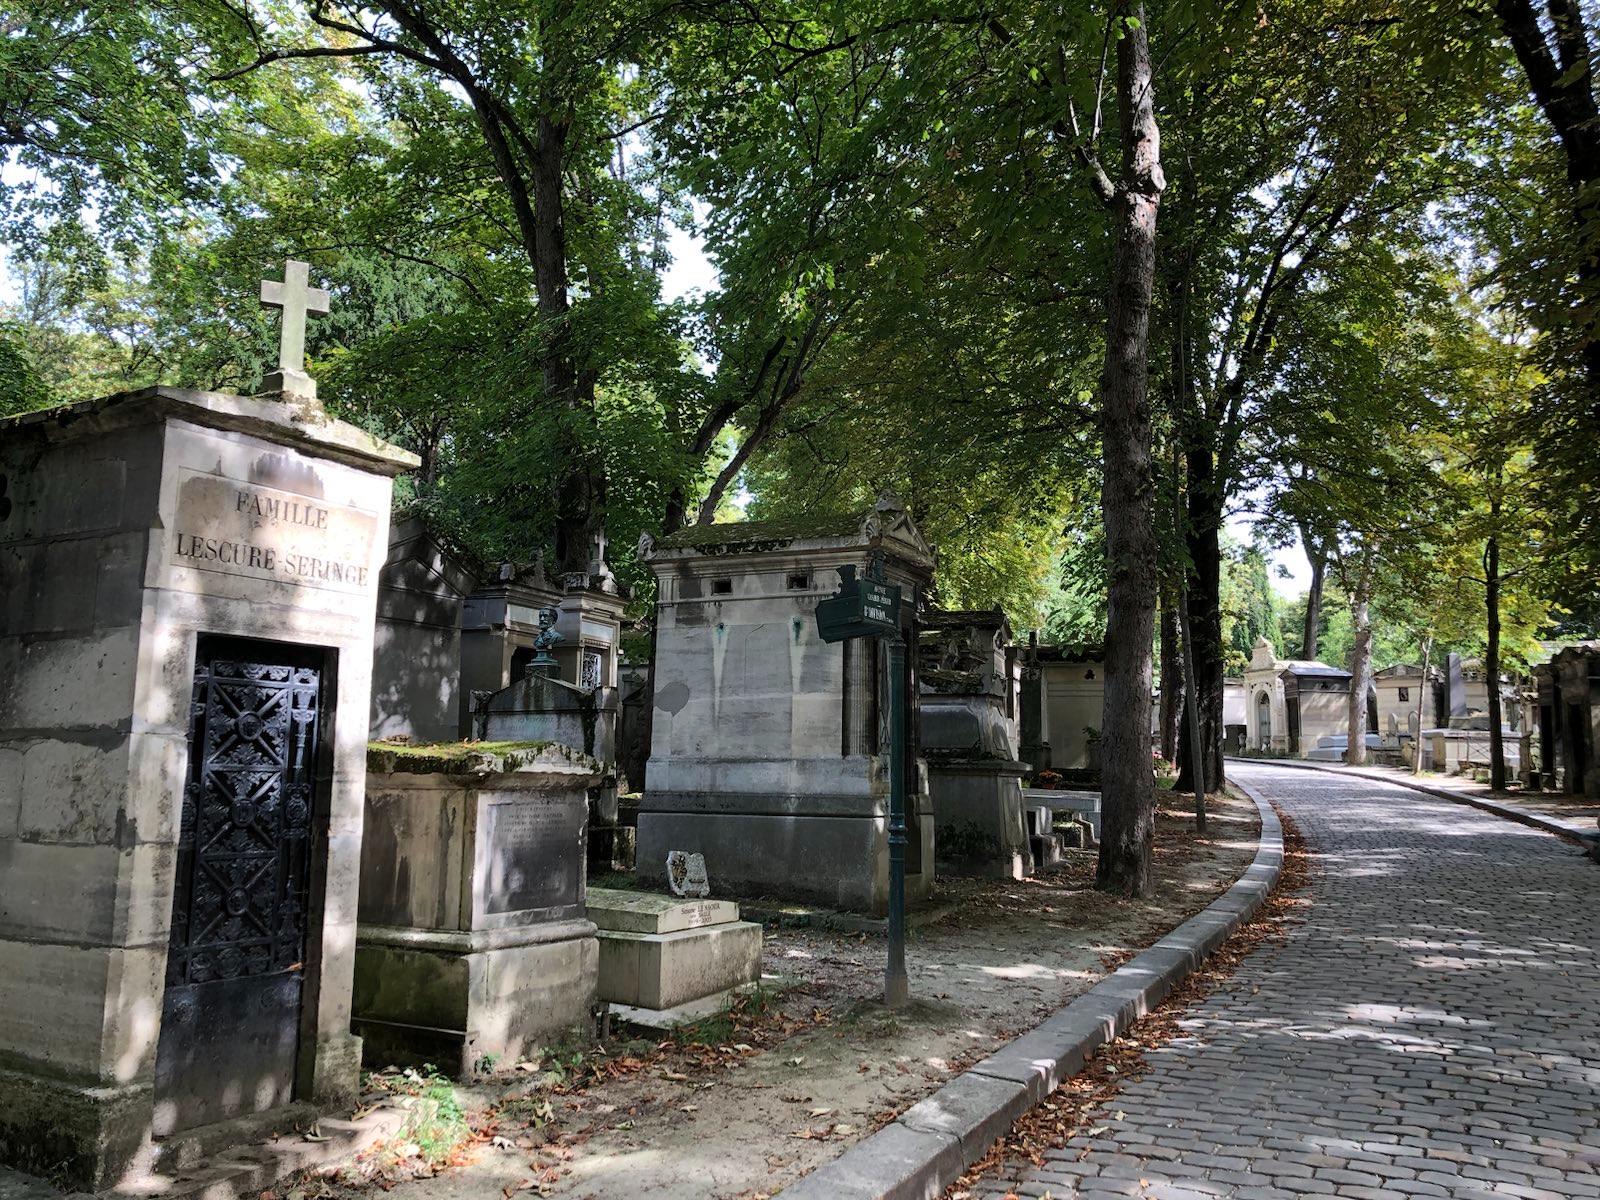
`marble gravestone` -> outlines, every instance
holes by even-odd
[[[194,1126],[282,1108],[294,1101],[349,1102],[358,1088],[359,1043],[348,1028],[376,589],[385,551],[393,478],[418,459],[322,412],[299,358],[306,312],[326,309],[326,294],[306,287],[303,263],[263,293],[285,309],[283,353],[262,397],[155,387],[0,420],[0,734],[0,1158],[95,1190],[162,1166],[161,1139]]]
[[[659,581],[652,746],[638,818],[637,869],[646,878],[662,880],[670,850],[702,854],[719,893],[792,897],[843,909],[882,914],[888,899],[888,675],[886,649],[872,638],[826,644],[816,629],[816,603],[835,592],[840,565],[864,569],[874,551],[884,554],[889,581],[903,588],[902,629],[913,647],[921,592],[931,583],[934,555],[901,504],[887,494],[867,511],[788,521],[698,526],[641,545],[641,556]],[[925,898],[934,876],[934,831],[922,762],[917,755],[918,715],[914,655],[907,655],[907,899]]]

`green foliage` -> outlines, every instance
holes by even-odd
[[[1113,162],[1119,132],[1101,109],[1108,8],[1003,4],[979,21],[920,3],[666,7],[623,0],[474,0],[414,6],[439,43],[427,43],[386,3],[17,0],[0,51],[7,170],[0,205],[14,299],[0,334],[0,413],[157,382],[250,392],[274,357],[274,323],[254,299],[288,254],[309,259],[335,305],[310,327],[309,360],[331,410],[418,452],[425,464],[401,495],[453,539],[488,561],[549,553],[557,489],[578,464],[601,475],[613,563],[648,605],[649,577],[630,556],[639,533],[698,515],[784,517],[867,504],[882,487],[898,490],[940,553],[936,604],[1004,607],[1015,625],[1067,643],[1102,639],[1106,589],[1096,402],[1109,249],[1083,160],[1098,117],[1101,159]],[[1413,657],[1426,633],[1451,647],[1481,646],[1482,549],[1493,528],[1507,558],[1507,652],[1515,659],[1549,621],[1591,613],[1600,541],[1591,395],[1580,386],[1570,283],[1590,233],[1573,225],[1559,156],[1487,13],[1430,0],[1376,22],[1360,0],[1293,0],[1263,9],[1172,1],[1149,6],[1168,187],[1160,224],[1152,399],[1187,492],[1164,485],[1167,581],[1178,579],[1184,521],[1217,527],[1231,500],[1249,499],[1275,545],[1309,530],[1349,578],[1373,586],[1377,663]],[[516,166],[558,122],[567,312],[548,305],[517,190],[440,44],[498,107]],[[1255,546],[1226,548],[1217,635],[1232,670],[1262,634],[1288,650],[1300,635]],[[673,303],[662,295],[672,225],[692,228],[719,275],[704,294]],[[1347,594],[1330,587],[1320,656],[1335,662],[1348,650]],[[585,383],[580,404],[555,403],[545,369],[560,344]]]
[[[1242,674],[1250,659],[1256,640],[1264,635],[1282,653],[1284,645],[1282,622],[1283,605],[1271,581],[1266,556],[1260,545],[1228,546],[1225,550],[1221,596],[1226,672],[1229,676]]]
[[[24,340],[24,331],[0,324],[0,416],[7,416],[49,406],[56,401],[55,395],[42,377]]]

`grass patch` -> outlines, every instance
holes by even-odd
[[[776,1007],[779,991],[758,985],[751,990],[738,995],[727,1009],[694,1023],[680,1026],[672,1031],[670,1040],[680,1046],[722,1046],[738,1040],[741,1035],[741,1030],[761,1021]]]
[[[420,1159],[432,1167],[443,1166],[469,1138],[471,1131],[453,1083],[429,1064],[422,1068],[371,1074],[367,1086],[389,1093],[406,1115],[406,1121],[389,1148],[393,1161]]]

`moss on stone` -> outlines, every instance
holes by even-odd
[[[493,774],[535,770],[565,764],[598,772],[599,764],[591,757],[576,749],[552,741],[496,741],[419,744],[378,741],[368,743],[367,763],[369,771],[381,773],[444,774]]]
[[[859,535],[866,513],[832,512],[776,519],[689,526],[662,539],[656,544],[661,548],[691,548],[710,553],[730,553],[740,550],[754,551],[779,547],[790,542],[811,538],[849,537]]]

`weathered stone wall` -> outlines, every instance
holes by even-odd
[[[1047,662],[1041,665],[1044,694],[1044,737],[1051,747],[1051,768],[1059,770],[1088,770],[1098,766],[1092,755],[1088,729],[1098,730],[1103,722],[1104,692],[1103,663]]]
[[[450,741],[457,737],[461,705],[461,629],[463,602],[472,582],[470,575],[424,532],[421,522],[413,518],[398,525],[380,579],[374,647],[370,736],[376,739],[404,737],[416,742]]]

